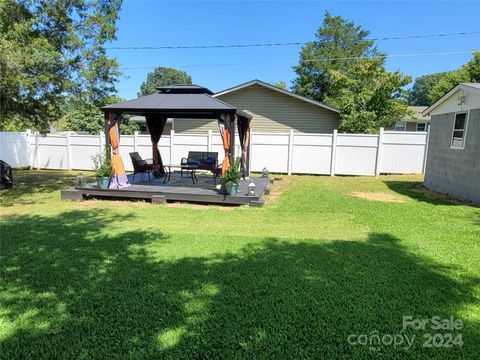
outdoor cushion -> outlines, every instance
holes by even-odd
[[[197,160],[189,159],[187,163],[189,165],[200,165],[200,161]]]
[[[210,165],[215,163],[216,159],[211,157],[209,157],[203,161],[205,162],[203,163]]]

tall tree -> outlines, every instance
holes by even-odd
[[[423,106],[429,106],[431,102],[430,101],[430,97],[432,90],[437,83],[446,76],[447,76],[448,72],[440,72],[417,77],[408,95],[408,101],[410,105]]]
[[[119,74],[117,61],[106,56],[105,44],[115,39],[116,23],[122,0],[83,0],[69,1],[47,0],[2,0],[0,4],[0,128],[13,127],[17,124],[24,124],[40,130],[48,129],[48,124],[59,117],[63,100],[70,95],[80,98],[93,105],[102,105],[105,98],[115,90],[114,85]]]
[[[171,85],[178,84],[192,84],[192,80],[190,76],[184,71],[177,70],[172,68],[159,66],[160,67],[155,68],[152,72],[148,73],[146,81],[142,83],[140,87],[140,92],[136,95],[143,96],[155,93],[158,87]]]
[[[341,120],[340,129],[349,132],[376,132],[380,126],[391,125],[401,117],[409,113],[408,107],[403,99],[405,94],[402,88],[411,81],[410,77],[404,75],[399,72],[389,72],[385,70],[383,54],[378,51],[373,40],[368,39],[369,32],[339,16],[331,16],[327,11],[322,25],[315,35],[315,41],[306,44],[301,50],[299,64],[294,68],[298,76],[294,83],[294,92],[321,101],[340,109],[341,113]]]
[[[444,95],[455,86],[463,82],[480,82],[480,51],[473,51],[473,57],[467,64],[463,65],[460,69],[450,72],[445,76],[441,79],[438,82],[432,89],[429,95],[430,99],[430,103],[434,103],[436,101]]]
[[[98,134],[105,129],[105,125],[104,114],[98,106],[93,106],[87,103],[71,98],[65,104],[63,111],[64,115],[53,126],[59,131],[69,130],[74,131],[88,132],[90,134]],[[132,134],[139,129],[139,125],[131,121],[129,116],[124,116],[120,124],[120,132],[123,134]],[[105,106],[107,105],[124,101],[125,100],[116,96],[110,96],[104,99]]]
[[[348,21],[340,16],[332,16],[326,11],[323,23],[315,35],[315,40],[306,44],[301,51],[299,64],[294,68],[298,76],[294,81],[293,86],[295,92],[319,101],[323,101],[326,96],[328,96],[334,81],[332,72],[340,72],[346,74],[351,70],[355,63],[353,58],[378,56],[382,55],[375,46],[373,40],[367,39],[369,32],[355,25],[353,21]]]

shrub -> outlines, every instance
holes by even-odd
[[[225,172],[222,177],[222,183],[227,184],[231,183],[232,184],[238,184],[240,180],[241,176],[241,173],[239,168],[240,164],[238,159],[236,159]]]
[[[106,148],[103,154],[101,152],[96,154],[92,157],[93,165],[93,170],[95,174],[96,177],[110,177],[112,174],[112,168],[110,154],[110,147],[106,147]]]

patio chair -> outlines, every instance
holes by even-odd
[[[143,173],[147,173],[149,181],[151,181],[150,172],[155,171],[159,171],[160,169],[160,165],[158,164],[154,164],[152,159],[142,159],[138,152],[131,152],[133,153],[129,153],[132,163],[134,170],[133,177],[133,181],[135,177],[135,174],[140,173],[142,174],[142,180],[143,178]]]

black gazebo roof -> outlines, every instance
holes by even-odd
[[[161,93],[179,94],[182,93],[202,93],[210,95],[214,94],[212,91],[207,88],[194,84],[175,84],[177,85],[164,86],[155,88]]]
[[[172,85],[158,88],[159,92],[154,94],[144,96],[131,100],[102,107],[103,112],[116,112],[126,114],[132,114],[143,115],[155,113],[167,117],[216,118],[221,114],[235,114],[238,110],[233,106],[211,96],[212,92],[208,89],[197,85]]]

